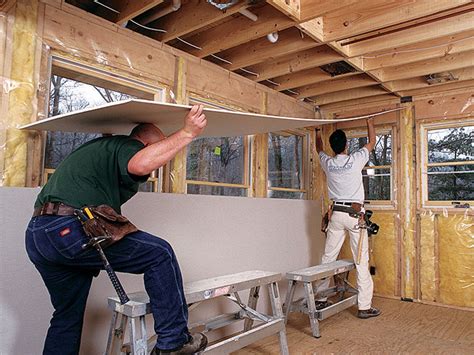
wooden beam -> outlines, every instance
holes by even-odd
[[[425,76],[419,76],[419,77],[407,79],[398,80],[384,83],[387,88],[394,92],[406,91],[411,90],[431,87],[441,85],[443,84],[438,84],[430,85],[427,80]],[[459,82],[474,79],[474,67],[465,68],[456,70],[449,71],[455,79],[455,82]]]
[[[319,105],[323,105],[340,101],[344,101],[349,100],[378,95],[385,94],[388,92],[377,85],[376,86],[361,88],[346,90],[335,92],[313,97],[310,98],[315,101],[315,104]]]
[[[276,77],[306,69],[313,68],[326,64],[339,61],[339,60],[344,59],[326,46],[317,47],[290,55],[283,56],[261,64],[250,67],[251,71],[259,74],[258,78],[254,76],[250,78],[256,81],[262,81],[271,78]]]
[[[17,0],[0,0],[0,12],[7,12],[16,4]]]
[[[385,105],[389,106],[391,105],[400,103],[400,98],[392,94],[384,94],[368,97],[343,101],[333,103],[322,106],[323,112],[336,112],[340,113],[345,112],[352,112],[355,110],[361,110],[366,109],[377,106]]]
[[[337,10],[342,7],[351,5],[358,0],[340,0],[336,1],[332,0],[267,0],[268,3],[296,21],[303,21],[323,15],[331,11]]]
[[[460,89],[467,88],[471,87],[472,88],[471,92],[474,92],[474,80],[465,80],[467,81],[453,82],[449,82],[441,84],[433,85],[429,87],[421,88],[412,90],[400,91],[399,94],[403,96],[417,96],[438,93],[442,93]]]
[[[321,18],[317,18],[298,24],[297,27],[302,31],[315,40],[319,42],[323,42],[324,40],[323,29],[323,22]]]
[[[468,31],[472,31],[472,24],[474,21],[474,13],[470,12],[434,22],[402,30],[375,38],[370,39],[343,46],[351,56],[358,56],[373,52],[381,51],[413,44],[441,37],[449,36]]]
[[[361,75],[352,76],[344,78],[321,82],[303,87],[299,88],[296,90],[300,94],[296,97],[300,99],[307,97],[318,96],[325,94],[349,89],[362,87],[376,85],[379,83],[364,74],[359,74]]]
[[[280,84],[274,88],[277,90],[282,91],[299,87],[306,85],[331,79],[331,75],[317,67],[310,69],[284,75],[277,78],[272,79],[272,81]]]
[[[400,146],[403,147],[400,156],[399,184],[398,199],[400,206],[401,236],[402,250],[401,261],[402,273],[402,285],[401,296],[407,298],[414,299],[415,295],[415,269],[416,265],[415,254],[416,248],[419,247],[415,244],[416,216],[416,169],[417,169],[415,153],[415,126],[414,103],[400,104],[403,109],[400,113],[399,126],[399,133]]]
[[[355,4],[361,1],[355,0],[336,0],[338,1],[330,0],[300,0],[300,16],[299,20],[304,21],[315,18],[315,17],[324,15],[333,11],[338,10],[342,8],[350,8]]]
[[[406,64],[422,60],[441,57],[450,54],[460,53],[474,49],[474,30],[452,35],[446,36],[433,40],[402,47],[395,48],[387,52],[377,53],[370,55],[358,57],[362,62],[363,69],[368,71],[376,69],[398,65]]]
[[[359,34],[400,23],[401,19],[405,22],[457,7],[465,4],[469,4],[472,0],[439,0],[435,1],[429,0],[400,0],[396,1],[376,0],[369,1],[360,1],[349,7],[344,7],[337,11],[331,12],[323,17],[324,41],[332,41],[352,37]]]
[[[425,60],[403,65],[390,67],[371,71],[373,73],[377,76],[382,78],[383,82],[404,79],[412,77],[447,71],[469,67],[474,65],[474,51],[470,51],[446,56],[439,58]]]
[[[260,38],[230,49],[219,54],[219,56],[233,63],[231,64],[223,64],[222,66],[229,70],[235,70],[239,68],[250,66],[282,55],[294,53],[303,50],[315,47],[321,44],[306,36],[302,36],[302,33],[296,28],[292,27],[280,32],[278,42],[272,43],[265,37]]]
[[[204,1],[188,1],[182,5],[179,11],[173,12],[168,15],[161,18],[155,22],[150,23],[148,26],[155,27],[168,31],[165,33],[156,33],[153,37],[158,40],[164,42],[168,42],[178,37],[180,37],[193,32],[199,29],[222,20],[232,15],[249,6],[246,1],[242,1],[232,6],[225,11],[220,10],[214,6]]]
[[[234,19],[185,39],[190,43],[201,48],[200,50],[188,47],[186,51],[200,58],[240,45],[252,40],[265,36],[270,33],[281,31],[293,26],[294,22],[280,12],[271,7],[267,6],[253,10],[253,13],[259,18],[255,23],[246,17],[241,15]]]
[[[267,4],[268,3],[283,13],[291,18],[295,21],[298,21],[300,18],[300,4],[301,0],[267,0]]]
[[[116,0],[112,8],[116,9],[120,12],[117,16],[115,21],[118,25],[122,25],[128,21],[143,13],[156,6],[164,2],[164,0],[136,0],[132,1],[126,0]]]

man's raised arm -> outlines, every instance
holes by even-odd
[[[374,149],[376,142],[376,138],[374,125],[374,121],[373,117],[371,117],[367,119],[368,138],[368,142],[364,147],[370,152]]]
[[[164,165],[173,158],[178,152],[189,144],[193,139],[201,134],[207,123],[206,117],[203,113],[203,109],[202,105],[194,105],[186,116],[183,128],[177,131],[168,137],[155,143],[149,145],[138,152],[131,158],[128,164],[128,172],[133,175],[142,176],[147,175]]]
[[[318,153],[322,152],[323,150],[323,144],[321,136],[321,130],[319,128],[315,128],[316,138],[316,149]]]

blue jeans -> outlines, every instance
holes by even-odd
[[[54,311],[45,342],[43,354],[78,354],[80,344],[84,312],[93,276],[97,276],[104,268],[98,253],[95,249],[82,250],[82,245],[88,241],[81,224],[75,216],[38,216],[31,219],[26,232],[26,249],[30,259],[40,273],[49,292]],[[182,284],[182,278],[176,257],[169,243],[162,239],[142,231],[138,231],[128,235],[123,239],[105,249],[105,253],[114,271],[136,274],[144,274],[145,288],[149,296],[155,324],[155,330],[158,336],[157,347],[163,350],[176,348],[190,340],[187,326],[188,312]]]

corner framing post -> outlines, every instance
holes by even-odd
[[[268,162],[268,133],[255,134],[252,149],[252,197],[267,197]],[[267,114],[267,93],[264,91],[262,98],[261,114]]]
[[[5,128],[5,147],[4,158],[0,165],[3,169],[0,173],[4,177],[0,185],[22,187],[27,185],[28,151],[28,143],[32,135],[27,132],[19,131],[16,127],[32,122],[36,116],[37,102],[36,90],[37,86],[35,70],[37,53],[38,0],[18,0],[14,12],[14,22],[12,30],[11,59],[7,58],[5,64],[11,61],[11,71],[5,70],[4,75],[15,84],[8,97],[1,98],[9,101],[6,117],[4,116],[0,125]]]
[[[401,297],[404,298],[414,299],[416,295],[416,247],[416,185],[415,130],[414,106],[412,102],[400,104],[403,109],[400,112],[400,170],[399,174],[400,180],[399,198],[400,204],[400,211],[401,271]]]
[[[186,192],[186,170],[187,148],[183,148],[180,152],[179,151],[170,163],[169,176],[169,192],[185,194]],[[176,103],[181,104],[187,104],[186,84],[187,68],[187,63],[185,59],[181,57],[177,57],[176,61],[175,84]]]

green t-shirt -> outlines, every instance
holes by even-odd
[[[148,176],[136,176],[129,174],[127,167],[130,159],[140,150],[144,148],[143,143],[128,136],[115,136],[94,139],[75,150],[60,164],[41,191],[35,203],[36,208],[47,202],[61,202],[67,205],[78,208],[86,206],[95,206],[106,204],[112,207],[120,214],[120,206],[137,193],[139,185],[147,180]]]

